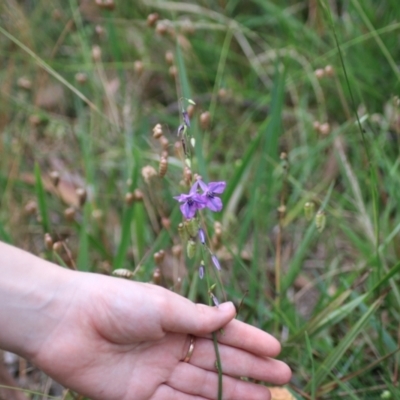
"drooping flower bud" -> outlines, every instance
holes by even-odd
[[[202,279],[204,278],[205,269],[204,262],[202,259],[199,269],[199,278]]]
[[[204,245],[206,240],[205,235],[205,233],[203,229],[201,228],[199,228],[198,233],[199,238],[201,243]]]
[[[213,254],[211,255],[211,259],[216,269],[219,271],[221,270],[221,266],[217,257]]]

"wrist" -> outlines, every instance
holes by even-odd
[[[0,348],[16,353],[31,360],[39,350],[48,335],[58,323],[61,316],[59,310],[66,306],[71,295],[71,282],[74,278],[74,272],[62,268],[14,247],[0,243],[0,327]]]

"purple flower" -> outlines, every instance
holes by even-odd
[[[204,278],[204,271],[205,273],[204,269],[204,265],[201,264],[199,268],[199,278],[202,279]]]
[[[204,197],[206,201],[205,206],[209,208],[211,211],[216,212],[221,211],[223,206],[221,199],[217,196],[224,192],[226,186],[226,182],[222,181],[218,182],[211,182],[207,185],[200,179],[198,182],[203,192],[202,196]]]
[[[194,217],[197,210],[205,207],[207,202],[203,195],[197,194],[198,184],[198,180],[191,188],[188,194],[182,194],[173,198],[183,204],[180,205],[180,209],[183,215],[186,219],[190,219]]]
[[[187,112],[183,110],[182,113],[183,120],[185,124],[189,129],[191,125],[190,126],[190,121],[189,116]]]
[[[215,306],[218,307],[220,303],[219,302],[216,296],[212,293],[210,293],[210,295]]]
[[[198,232],[199,238],[202,244],[205,244],[205,234],[203,229],[201,228],[199,228]]]
[[[216,269],[220,271],[221,270],[221,266],[218,259],[215,255],[212,254],[211,257],[211,259],[213,263],[216,268]]]

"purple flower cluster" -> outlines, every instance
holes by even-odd
[[[194,217],[198,209],[209,208],[212,212],[217,212],[222,210],[223,205],[221,199],[217,196],[224,192],[227,183],[223,181],[209,183],[208,185],[201,180],[197,180],[192,186],[188,194],[182,194],[173,198],[181,203],[180,208],[183,215],[186,219],[190,219]],[[198,193],[199,186],[203,193]]]

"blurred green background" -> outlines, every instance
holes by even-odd
[[[120,0],[2,0],[0,10],[0,238],[69,268],[110,274],[120,268],[131,270],[134,279],[163,285],[195,301],[209,303],[207,284],[198,279],[201,251],[190,261],[177,229],[183,218],[173,197],[187,192],[188,171],[184,171],[181,142],[177,134],[183,106],[192,115],[189,133],[195,140],[191,170],[209,181],[227,181],[222,213],[203,213],[202,224],[206,228],[210,247],[222,263],[221,283],[214,292],[221,301],[226,298],[238,304],[239,318],[274,334],[283,344],[281,358],[291,366],[294,376],[288,388],[297,399],[400,399],[398,380],[400,329],[399,252],[400,214],[396,211],[400,202],[399,148],[400,8],[397,0],[309,0],[305,1],[231,0],[178,2],[157,0],[129,2]],[[220,281],[209,259],[205,260],[212,283]],[[153,137],[154,125],[161,124],[162,139]]]

